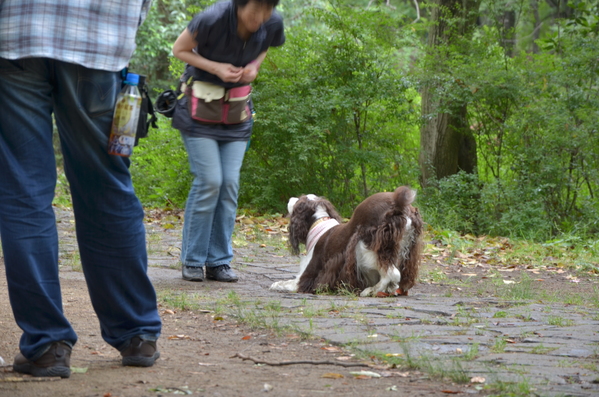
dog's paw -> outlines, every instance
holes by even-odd
[[[374,289],[373,287],[369,287],[365,289],[360,293],[361,298],[362,297],[368,297],[373,295]]]
[[[296,278],[291,280],[285,280],[276,282],[272,284],[269,288],[270,290],[282,292],[297,292],[297,282]]]

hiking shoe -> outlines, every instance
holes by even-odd
[[[67,344],[63,342],[55,342],[50,345],[50,348],[35,361],[31,361],[26,358],[20,353],[15,357],[13,365],[13,370],[18,373],[29,374],[35,377],[54,377],[69,378],[71,374],[70,365],[70,359],[72,348]]]
[[[195,267],[183,265],[182,270],[182,277],[184,280],[191,281],[203,281],[204,279],[204,271],[203,267]]]
[[[122,359],[122,364],[125,366],[150,367],[154,364],[155,360],[160,357],[160,353],[157,351],[156,342],[144,340],[136,336],[131,339],[128,347],[121,351]]]
[[[206,278],[213,280],[224,282],[235,282],[239,280],[237,276],[230,266],[225,264],[226,265],[222,265],[213,267],[206,267]]]

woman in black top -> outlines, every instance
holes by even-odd
[[[252,123],[250,111],[249,85],[257,76],[260,66],[270,47],[283,45],[285,39],[282,17],[274,9],[279,0],[234,0],[217,3],[195,16],[174,44],[173,54],[188,64],[183,78],[186,95],[179,100],[173,119],[173,127],[180,130],[188,155],[194,179],[188,198],[185,212],[181,258],[183,279],[202,282],[206,266],[206,278],[222,281],[238,281],[237,277],[230,266],[233,255],[231,240],[236,216],[240,169],[252,129]],[[220,115],[221,106],[226,117],[222,119],[203,116],[208,113]]]

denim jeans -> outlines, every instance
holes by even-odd
[[[232,242],[232,236],[235,223],[239,185],[239,175],[247,144],[247,141],[217,141],[209,138],[193,137],[182,133],[183,139],[188,155],[191,171],[195,177],[186,204],[184,220],[181,261],[185,266],[200,267],[212,267],[230,263],[233,257]]]
[[[142,207],[134,192],[129,171],[129,158],[108,155],[107,146],[114,106],[121,82],[120,73],[94,70],[73,64],[42,58],[29,58],[13,61],[0,58],[0,229],[10,300],[16,322],[23,332],[20,343],[21,353],[30,360],[36,360],[51,342],[64,341],[74,346],[78,337],[63,313],[58,269],[58,237],[52,204],[57,178],[53,141],[52,112],[55,118],[60,140],[66,175],[70,184],[80,258],[93,307],[98,317],[104,341],[121,350],[133,336],[141,335],[150,340],[158,338],[161,328],[154,289],[147,275],[147,258]]]

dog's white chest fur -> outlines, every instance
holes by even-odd
[[[413,238],[413,229],[411,226],[411,219],[407,217],[406,225],[402,241],[400,247],[400,254],[396,263],[385,272],[379,264],[377,254],[373,251],[367,248],[364,242],[360,241],[356,247],[356,258],[357,270],[359,277],[363,277],[367,280],[366,284],[371,286],[364,289],[360,295],[365,296],[375,295],[380,292],[393,295],[398,288],[401,280],[401,274],[400,270],[401,261],[407,258],[409,248]]]

